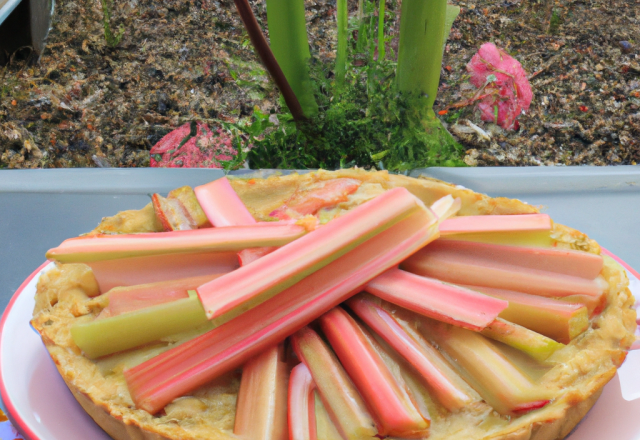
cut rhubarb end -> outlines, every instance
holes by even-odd
[[[321,208],[331,207],[348,200],[348,196],[356,191],[361,184],[360,180],[347,178],[338,178],[315,183],[310,188],[305,191],[297,191],[285,204],[285,205],[270,213],[270,216],[282,220],[287,220],[317,213]]]
[[[498,318],[480,333],[485,336],[501,342],[525,353],[540,362],[544,362],[556,351],[566,346],[547,337],[519,325]]]
[[[309,370],[305,364],[301,363],[292,369],[289,382],[288,405],[288,414],[289,440],[316,440],[315,405],[315,394],[314,390],[315,386],[313,379]],[[255,437],[248,437],[252,439]]]
[[[287,401],[288,379],[288,366],[284,358],[284,348],[281,344],[270,348],[260,355],[252,359],[243,366],[242,376],[238,396],[235,419],[234,434],[252,440],[280,440],[287,437]]]
[[[475,402],[480,401],[479,397],[449,365],[445,359],[426,341],[415,331],[408,333],[393,316],[379,305],[374,298],[360,294],[347,302],[348,306],[370,327],[418,372],[438,401],[446,408],[451,411],[459,410]]]
[[[450,195],[448,195],[439,199],[431,205],[430,209],[438,216],[440,222],[445,220],[456,215],[461,208],[462,204],[460,198],[454,198]]]
[[[513,415],[525,405],[531,405],[537,402],[548,401],[554,397],[553,392],[535,386],[533,382],[510,361],[489,341],[480,334],[427,319],[422,319],[421,324],[425,336],[432,338],[441,349],[445,351],[450,358],[455,359],[455,363],[467,381],[495,410],[504,415]]]
[[[228,179],[225,177],[200,186],[194,189],[195,194],[202,209],[211,224],[216,227],[230,226],[251,225],[257,223],[232,187]]]
[[[573,295],[587,295],[600,298],[604,290],[599,278],[592,280],[562,274],[506,264],[438,248],[432,249],[428,246],[410,258],[402,264],[402,268],[419,275],[436,278],[443,281],[461,285],[473,285],[518,291],[548,297],[559,297]]]
[[[89,358],[96,358],[143,345],[160,339],[164,337],[179,333],[204,325],[210,325],[198,300],[197,296],[193,293],[190,297],[116,316],[77,324],[71,327],[71,334],[74,342]]]
[[[335,356],[322,340],[319,335],[309,328],[305,327],[292,336],[292,343],[297,356],[308,368],[324,403],[346,440],[369,439],[377,434],[373,419],[367,409],[364,401],[343,367]]]
[[[165,198],[157,194],[152,194],[152,202],[156,216],[165,231],[172,231],[197,229],[197,224],[190,216],[186,209],[178,199],[171,199]]]
[[[245,266],[250,263],[262,257],[275,251],[278,247],[264,247],[262,248],[253,248],[245,249],[239,252],[238,255],[240,266]]]
[[[437,252],[448,252],[505,264],[539,270],[551,272],[593,280],[600,274],[603,266],[603,260],[602,256],[580,251],[564,249],[515,246],[510,246],[488,243],[454,240],[438,240],[429,246],[430,251]]]
[[[197,254],[177,254],[159,255],[112,260],[88,262],[97,281],[101,292],[106,292],[116,287],[123,286],[129,286],[187,278],[218,275],[233,271],[238,267],[238,258],[236,252],[212,252]]]
[[[394,268],[377,277],[366,285],[365,290],[382,299],[428,317],[476,331],[481,330],[494,321],[502,311],[507,308],[508,302],[485,295],[472,290],[449,284],[435,279],[423,277],[398,269]]]
[[[274,246],[282,246],[304,235],[305,231],[301,226],[272,223],[262,223],[254,226],[235,226],[223,228],[210,228],[195,230],[134,234],[110,235],[79,237],[66,240],[58,247],[47,251],[47,258],[63,263],[74,262],[84,263],[108,260],[155,255],[237,251],[248,248]]]
[[[485,287],[471,286],[463,286],[470,289],[479,291],[488,295],[508,301],[510,305],[499,316],[504,319],[527,328],[564,344],[568,343],[589,328],[589,315],[588,308],[582,304],[574,304],[564,301],[573,297],[567,297],[561,300],[523,293]],[[582,297],[592,300],[592,297]]]
[[[343,438],[335,424],[331,419],[329,413],[325,407],[319,394],[316,390],[314,393],[315,407],[316,437],[319,440],[343,440]]]
[[[440,224],[440,232],[442,236],[454,234],[487,233],[496,232],[502,233],[513,232],[551,231],[552,226],[552,222],[549,216],[545,214],[526,214],[522,215],[494,215],[464,216],[447,219]]]
[[[152,306],[174,301],[179,299],[188,298],[187,290],[194,290],[199,286],[223,274],[211,274],[202,276],[124,287],[119,287],[112,289],[104,294],[109,297],[109,303],[101,312],[98,318],[104,318],[130,312]]]
[[[532,402],[516,406],[513,410],[514,415],[523,415],[534,410],[539,409],[547,405],[551,400],[539,400],[541,401]]]
[[[218,325],[223,323],[260,304],[335,260],[415,212],[427,212],[423,204],[404,188],[395,188],[361,205],[344,215],[333,220],[326,225],[246,266],[202,286],[197,291],[208,317]]]
[[[345,369],[372,411],[377,421],[380,435],[403,437],[422,437],[427,434],[430,423],[429,419],[424,419],[412,402],[411,397],[407,394],[405,382],[399,383],[387,366],[379,353],[381,349],[367,333],[341,307],[336,307],[319,319],[322,329]]]
[[[167,198],[179,200],[191,218],[195,221],[198,228],[210,227],[212,226],[208,220],[197,199],[193,189],[189,186],[184,186],[173,190],[168,194]]]
[[[271,299],[208,333],[168,351],[157,357],[124,372],[128,387],[137,407],[152,413],[157,412],[174,399],[238,367],[268,347],[277,344],[301,328],[361,290],[362,286],[376,276],[399,263],[437,237],[437,220],[430,211],[420,210],[318,271]]]

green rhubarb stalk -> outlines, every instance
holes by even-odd
[[[298,283],[249,311],[195,339],[180,345],[155,358],[124,372],[130,393],[137,407],[154,414],[175,398],[188,393],[221,375],[240,367],[263,350],[277,344],[334,307],[360,291],[364,284],[386,270],[396,265],[437,237],[437,219],[429,210],[419,210],[390,228],[367,241],[342,257],[302,280]]]
[[[483,330],[481,334],[490,338],[501,342],[525,353],[540,362],[544,362],[556,351],[566,346],[547,337],[519,325],[510,322],[500,318],[498,318]]]
[[[321,398],[318,392],[314,390],[315,410],[316,432],[316,440],[343,440],[343,439],[337,427],[331,419],[329,414],[323,403]]]
[[[287,424],[287,408],[288,366],[284,359],[284,348],[282,344],[270,348],[248,362],[243,367],[242,378],[238,395],[235,420],[234,433],[238,436],[253,440],[280,440],[286,437],[288,431]]]
[[[340,361],[373,412],[379,428],[379,434],[383,436],[402,437],[412,437],[425,436],[431,423],[428,415],[423,415],[413,403],[414,399],[409,393],[401,374],[393,374],[399,370],[399,365],[387,365],[392,362],[390,356],[383,356],[382,349],[372,336],[339,306],[319,318],[320,325]]]
[[[385,14],[386,0],[379,0],[378,19],[378,60],[384,60],[386,55],[385,45],[384,24],[385,18]]]
[[[207,325],[211,327],[195,292],[189,291],[189,298],[182,299],[107,318],[75,324],[71,328],[71,334],[75,344],[91,359],[136,347],[155,341],[167,336],[189,330],[202,325]]]
[[[505,415],[516,415],[545,406],[555,396],[553,391],[537,386],[512,362],[504,356],[496,346],[483,336],[474,332],[423,318],[420,322],[423,334],[434,341],[440,349],[445,352],[467,381],[498,413]]]
[[[424,205],[404,188],[396,188],[382,194],[327,224],[259,259],[196,289],[208,316],[217,326],[260,304],[334,261],[373,237],[389,228],[415,212],[426,212]]]
[[[443,45],[442,50],[444,51],[446,43],[448,39],[453,23],[459,14],[461,10],[460,6],[448,4],[447,3],[446,8],[444,33]]]
[[[306,27],[304,0],[267,0],[267,17],[271,49],[286,78],[299,101],[305,116],[309,118],[315,116],[318,112],[318,107],[313,94],[313,87],[309,72],[310,53]]]
[[[305,327],[292,336],[292,343],[297,356],[308,368],[324,403],[346,440],[372,439],[377,433],[374,421],[367,409],[366,404],[347,373],[335,355],[317,333],[309,328]]]
[[[447,0],[403,0],[401,8],[400,33],[397,74],[397,81],[398,87],[401,92],[420,96],[426,115],[435,119],[435,115],[432,108],[437,94],[443,55],[442,49],[444,40]]]
[[[347,65],[348,24],[348,9],[347,0],[337,0],[337,46],[335,70],[336,83],[338,91],[343,86],[345,78]]]

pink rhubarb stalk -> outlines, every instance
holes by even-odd
[[[418,210],[405,219],[359,246],[345,255],[253,309],[201,336],[174,348],[124,373],[132,397],[138,407],[152,413],[159,411],[168,403],[217,377],[238,367],[268,347],[277,344],[301,328],[361,290],[362,286],[379,274],[396,265],[437,237],[437,218],[427,210]]]
[[[414,437],[423,437],[427,435],[430,424],[430,420],[422,415],[414,405],[411,397],[407,392],[407,387],[402,379],[398,380],[387,366],[383,358],[379,353],[381,349],[369,334],[350,317],[341,307],[336,307],[321,317],[320,322],[322,329],[345,369],[372,411],[378,424],[379,434],[385,436],[394,436],[407,438]]]
[[[461,328],[423,319],[421,323],[425,335],[430,338],[455,361],[455,365],[461,368],[465,378],[496,411],[504,415],[517,415],[546,405],[554,396],[553,392],[537,386],[490,342],[482,335]]]
[[[117,286],[129,286],[194,277],[209,276],[230,272],[238,267],[238,258],[236,252],[208,252],[210,253],[176,254],[158,255],[110,260],[88,262],[97,281],[101,292],[106,292]]]
[[[589,315],[587,307],[582,304],[574,304],[559,300],[524,293],[477,286],[464,286],[466,287],[509,302],[509,306],[500,314],[500,318],[518,324],[562,343],[567,344],[573,339],[584,332],[589,327]]]
[[[370,281],[365,288],[366,291],[382,299],[425,316],[466,328],[477,331],[481,330],[495,320],[504,309],[508,308],[508,302],[482,294],[476,291],[445,283],[439,280],[416,275],[399,269],[394,268]]]
[[[517,246],[513,246],[458,240],[439,240],[430,245],[430,251],[438,251],[456,253],[461,255],[472,256],[476,258],[533,269],[552,272],[593,280],[600,274],[603,266],[603,260],[602,256],[580,251],[564,249]]]
[[[361,184],[360,180],[347,178],[339,178],[328,180],[320,181],[313,184],[304,191],[296,191],[290,199],[281,207],[270,213],[270,216],[282,220],[295,219],[307,215],[315,215],[320,209],[337,205],[337,204],[348,200],[348,196],[356,191]]]
[[[255,220],[237,194],[226,177],[224,177],[206,184],[196,187],[194,191],[202,209],[212,225],[216,227],[249,225],[256,224]]]
[[[521,215],[494,215],[464,216],[447,219],[440,226],[440,232],[442,236],[454,234],[482,233],[491,232],[519,232],[542,231],[550,231],[552,226],[551,218],[545,214],[523,214]]]
[[[305,231],[301,226],[273,223],[263,223],[252,226],[237,226],[233,227],[137,234],[107,235],[80,237],[65,240],[59,247],[49,250],[46,255],[48,259],[64,263],[80,262],[84,263],[98,261],[154,255],[238,251],[246,248],[268,246],[281,246],[304,235]]]
[[[157,218],[162,225],[164,230],[167,231],[188,230],[197,229],[197,224],[195,220],[191,218],[190,214],[179,200],[174,198],[173,199],[165,198],[157,194],[152,194],[152,203]]]
[[[208,317],[218,324],[225,322],[265,301],[323,267],[415,212],[427,210],[422,203],[404,188],[397,188],[384,193],[325,225],[257,260],[250,264],[199,287],[197,291]]]
[[[379,300],[363,294],[359,294],[347,302],[348,306],[370,327],[416,370],[425,382],[436,399],[446,408],[451,411],[456,411],[479,401],[479,397],[449,365],[439,352],[435,349],[414,330],[410,332],[406,329],[387,311],[378,304]]]
[[[315,384],[308,368],[303,362],[292,369],[289,382],[288,405],[288,414],[289,440],[316,440],[315,405]]]
[[[588,280],[583,278],[523,267],[490,260],[447,250],[436,247],[432,249],[428,247],[420,251],[402,264],[402,268],[419,275],[436,278],[443,281],[458,284],[466,284],[518,291],[548,297],[559,297],[573,295],[588,295],[594,297],[600,297],[604,290],[606,282],[600,277],[594,280]]]
[[[320,337],[319,335],[306,326],[292,336],[292,343],[297,356],[307,367],[311,375],[324,404],[345,439],[350,440],[372,439],[377,433],[373,419],[367,409],[366,404],[347,373],[334,354]]]
[[[252,440],[281,440],[287,437],[287,412],[288,366],[284,359],[284,348],[281,344],[270,348],[248,362],[243,366],[242,379],[238,395],[234,430],[234,434]]]
[[[103,309],[98,317],[99,319],[117,315],[164,303],[171,302],[179,299],[188,298],[188,290],[193,290],[199,286],[223,274],[211,274],[202,276],[124,287],[120,287],[112,289],[105,294],[109,300],[108,305]]]

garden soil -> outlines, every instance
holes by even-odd
[[[256,59],[231,0],[115,0],[111,22],[113,33],[122,25],[125,35],[116,47],[109,47],[105,41],[101,0],[60,0],[57,4],[47,48],[38,61],[27,47],[12,54],[0,54],[0,168],[79,167],[148,167],[150,148],[166,134],[186,122],[203,121],[213,128],[248,119],[256,106],[267,112],[279,109],[279,96]],[[446,46],[436,111],[466,150],[465,162],[471,166],[500,165],[598,165],[635,164],[640,161],[640,0],[506,0],[476,0],[464,2],[452,0],[462,8]],[[530,110],[520,117],[518,130],[504,131],[492,123],[482,122],[474,104],[475,88],[469,84],[466,65],[482,43],[491,41],[521,62],[530,79],[534,95]],[[324,62],[333,61],[335,40],[335,2],[306,1],[312,54]],[[252,4],[263,29],[267,20],[263,1]]]

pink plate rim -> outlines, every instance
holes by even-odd
[[[18,431],[31,440],[41,440],[35,434],[24,420],[19,415],[5,387],[5,383],[2,376],[2,370],[0,367],[0,396],[7,410],[7,415]],[[27,277],[15,292],[5,310],[0,321],[0,334],[3,333],[6,320],[16,300],[29,283],[48,265],[52,263],[51,261],[46,261]],[[0,346],[0,357],[2,351]]]

